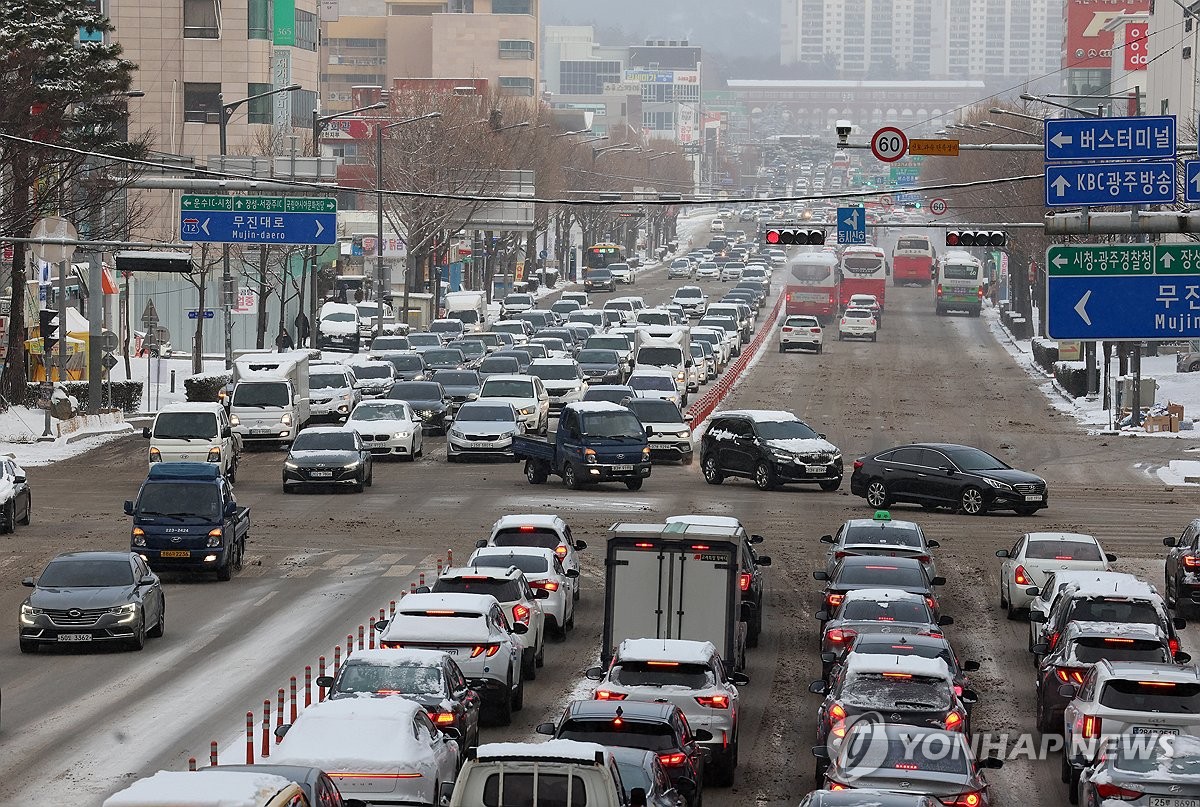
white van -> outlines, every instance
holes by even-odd
[[[234,481],[242,449],[242,437],[233,433],[228,414],[224,406],[218,403],[178,403],[165,407],[157,413],[153,425],[143,429],[143,436],[151,441],[147,457],[150,464],[161,462],[208,462],[219,463],[221,474]]]
[[[442,783],[442,803],[454,807],[496,804],[575,804],[590,807],[625,807],[630,804],[646,804],[644,788],[634,787],[627,801],[616,762],[611,751],[602,745],[566,740],[550,740],[543,743],[490,743],[468,751],[470,757],[459,772],[456,783]]]

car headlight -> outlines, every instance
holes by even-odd
[[[535,410],[535,407],[526,407],[519,410],[520,414],[528,416],[534,414]]]
[[[292,425],[293,421],[292,415],[290,413],[286,413],[281,417],[280,421],[282,425],[290,427]]]
[[[394,439],[403,440],[408,439],[411,433],[407,431],[400,431],[395,434]]]
[[[793,459],[793,455],[789,452],[776,449],[771,449],[772,456],[781,461],[790,461]]]
[[[468,401],[475,401],[479,397],[477,393],[468,393],[467,398]]]
[[[286,460],[284,464],[285,468],[292,470],[296,470],[300,467],[297,463],[290,460]]]
[[[34,624],[35,617],[39,616],[43,614],[43,609],[35,608],[26,603],[21,606],[20,618],[22,623],[31,625]]]
[[[690,438],[691,434],[689,430],[684,430],[677,433],[676,436],[679,438]]]
[[[1002,490],[1011,491],[1013,490],[1012,486],[1006,483],[1000,482],[1000,481],[984,477],[985,481],[994,488]]]
[[[140,610],[140,606],[136,603],[130,603],[115,607],[109,609],[109,613],[118,617],[118,622],[124,623],[131,622],[135,620]]]
[[[361,464],[361,460],[357,460],[343,466],[344,469],[353,469],[357,468]]]
[[[649,461],[651,454],[649,446],[642,449],[642,457],[643,461]]]
[[[239,416],[235,414],[230,414],[229,418],[231,426],[240,426],[240,420]]]

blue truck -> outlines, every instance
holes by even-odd
[[[195,462],[154,463],[135,500],[124,502],[124,512],[133,518],[131,533],[131,551],[140,554],[155,571],[214,572],[218,580],[227,581],[243,566],[246,541],[250,528],[250,509],[237,504],[231,484],[221,474],[216,464]]]
[[[513,438],[513,451],[516,458],[525,460],[524,473],[531,484],[544,484],[551,474],[562,477],[567,488],[574,489],[601,482],[623,482],[631,490],[640,490],[645,478],[651,475],[650,449],[644,426],[628,408],[613,403],[595,401],[569,404],[561,412],[556,432],[545,438],[522,435]]]

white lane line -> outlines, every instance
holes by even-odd
[[[334,556],[321,565],[327,569],[337,568],[347,564],[359,557],[359,553],[353,553],[349,554],[340,554]]]
[[[279,592],[276,590],[272,590],[253,604],[255,608],[264,604]]]

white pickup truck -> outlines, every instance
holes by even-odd
[[[551,740],[543,743],[490,743],[468,750],[468,759],[459,772],[456,783],[442,783],[441,803],[450,807],[475,807],[486,804],[577,804],[589,807],[630,807],[647,804],[643,788],[634,788],[627,800],[613,752],[598,744],[564,740]],[[564,777],[570,798],[567,802],[564,793]]]

